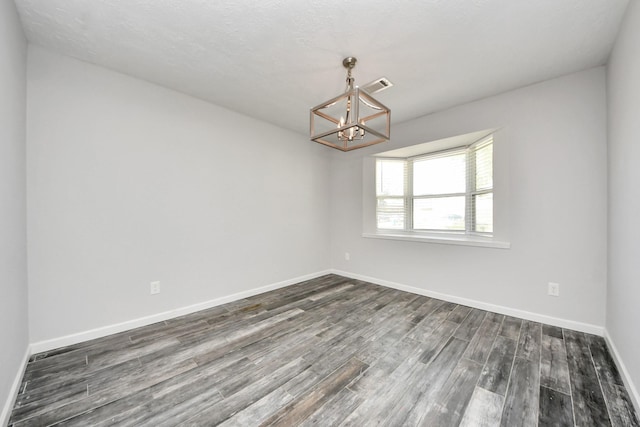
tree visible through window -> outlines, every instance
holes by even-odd
[[[431,153],[408,158],[378,159],[376,163],[377,229],[491,234],[493,230],[493,144],[492,135],[468,147],[463,147],[436,153]]]

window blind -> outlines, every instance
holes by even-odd
[[[407,158],[379,158],[376,163],[376,205],[377,227],[383,229],[414,231],[464,232],[469,233],[490,234],[493,230],[493,139],[491,135],[471,145],[435,153],[430,153]]]
[[[421,156],[409,159],[412,169],[412,182],[413,186],[412,199],[412,215],[413,229],[417,230],[458,231],[465,231],[466,169],[467,154],[465,149],[454,149],[425,156]]]
[[[402,230],[406,228],[406,212],[407,176],[407,162],[403,159],[379,159],[377,163],[376,172],[376,190],[377,200],[376,211],[378,228]]]
[[[469,150],[468,173],[468,185],[470,189],[467,203],[466,214],[469,219],[468,224],[468,229],[470,232],[483,233],[493,233],[493,138],[490,136],[472,145]]]

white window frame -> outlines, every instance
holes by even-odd
[[[508,180],[505,175],[506,168],[498,166],[500,162],[508,157],[507,150],[501,145],[494,129],[413,146],[374,155],[364,159],[363,180],[363,237],[373,238],[411,241],[497,248],[510,248],[510,242],[506,239],[507,229],[505,208],[508,197]],[[376,160],[381,159],[403,160],[407,162],[407,169],[411,168],[412,162],[416,159],[427,157],[440,153],[480,148],[490,137],[492,140],[494,157],[493,162],[494,181],[491,189],[476,190],[472,183],[467,182],[467,188],[464,194],[466,199],[465,231],[443,230],[414,230],[411,223],[413,216],[412,210],[414,195],[410,187],[412,171],[408,169],[405,178],[405,229],[377,229]],[[493,233],[477,232],[470,225],[474,220],[475,215],[468,215],[473,211],[468,209],[469,198],[482,193],[493,192]],[[473,169],[475,161],[467,154],[468,180],[476,179]],[[474,137],[481,133],[481,137],[461,145],[452,145],[449,140],[454,141],[464,137]],[[396,152],[404,153],[408,152],[412,155],[400,156]],[[423,146],[428,148],[420,152]],[[496,177],[501,184],[497,185]],[[387,157],[386,153],[394,154]],[[435,198],[443,195],[434,195]]]

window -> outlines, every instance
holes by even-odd
[[[491,236],[493,232],[493,137],[491,135],[469,146],[455,148],[434,153],[423,154],[402,158],[377,158],[376,163],[376,225],[378,229],[426,233],[428,232],[439,233],[474,234],[484,236]]]

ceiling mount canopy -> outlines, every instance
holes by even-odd
[[[390,109],[353,84],[355,80],[352,76],[352,70],[355,66],[357,61],[356,57],[348,57],[343,60],[343,65],[347,70],[347,87],[344,93],[325,102],[311,109],[310,116],[310,138],[314,141],[342,151],[347,151],[383,142],[389,140],[390,132]]]

